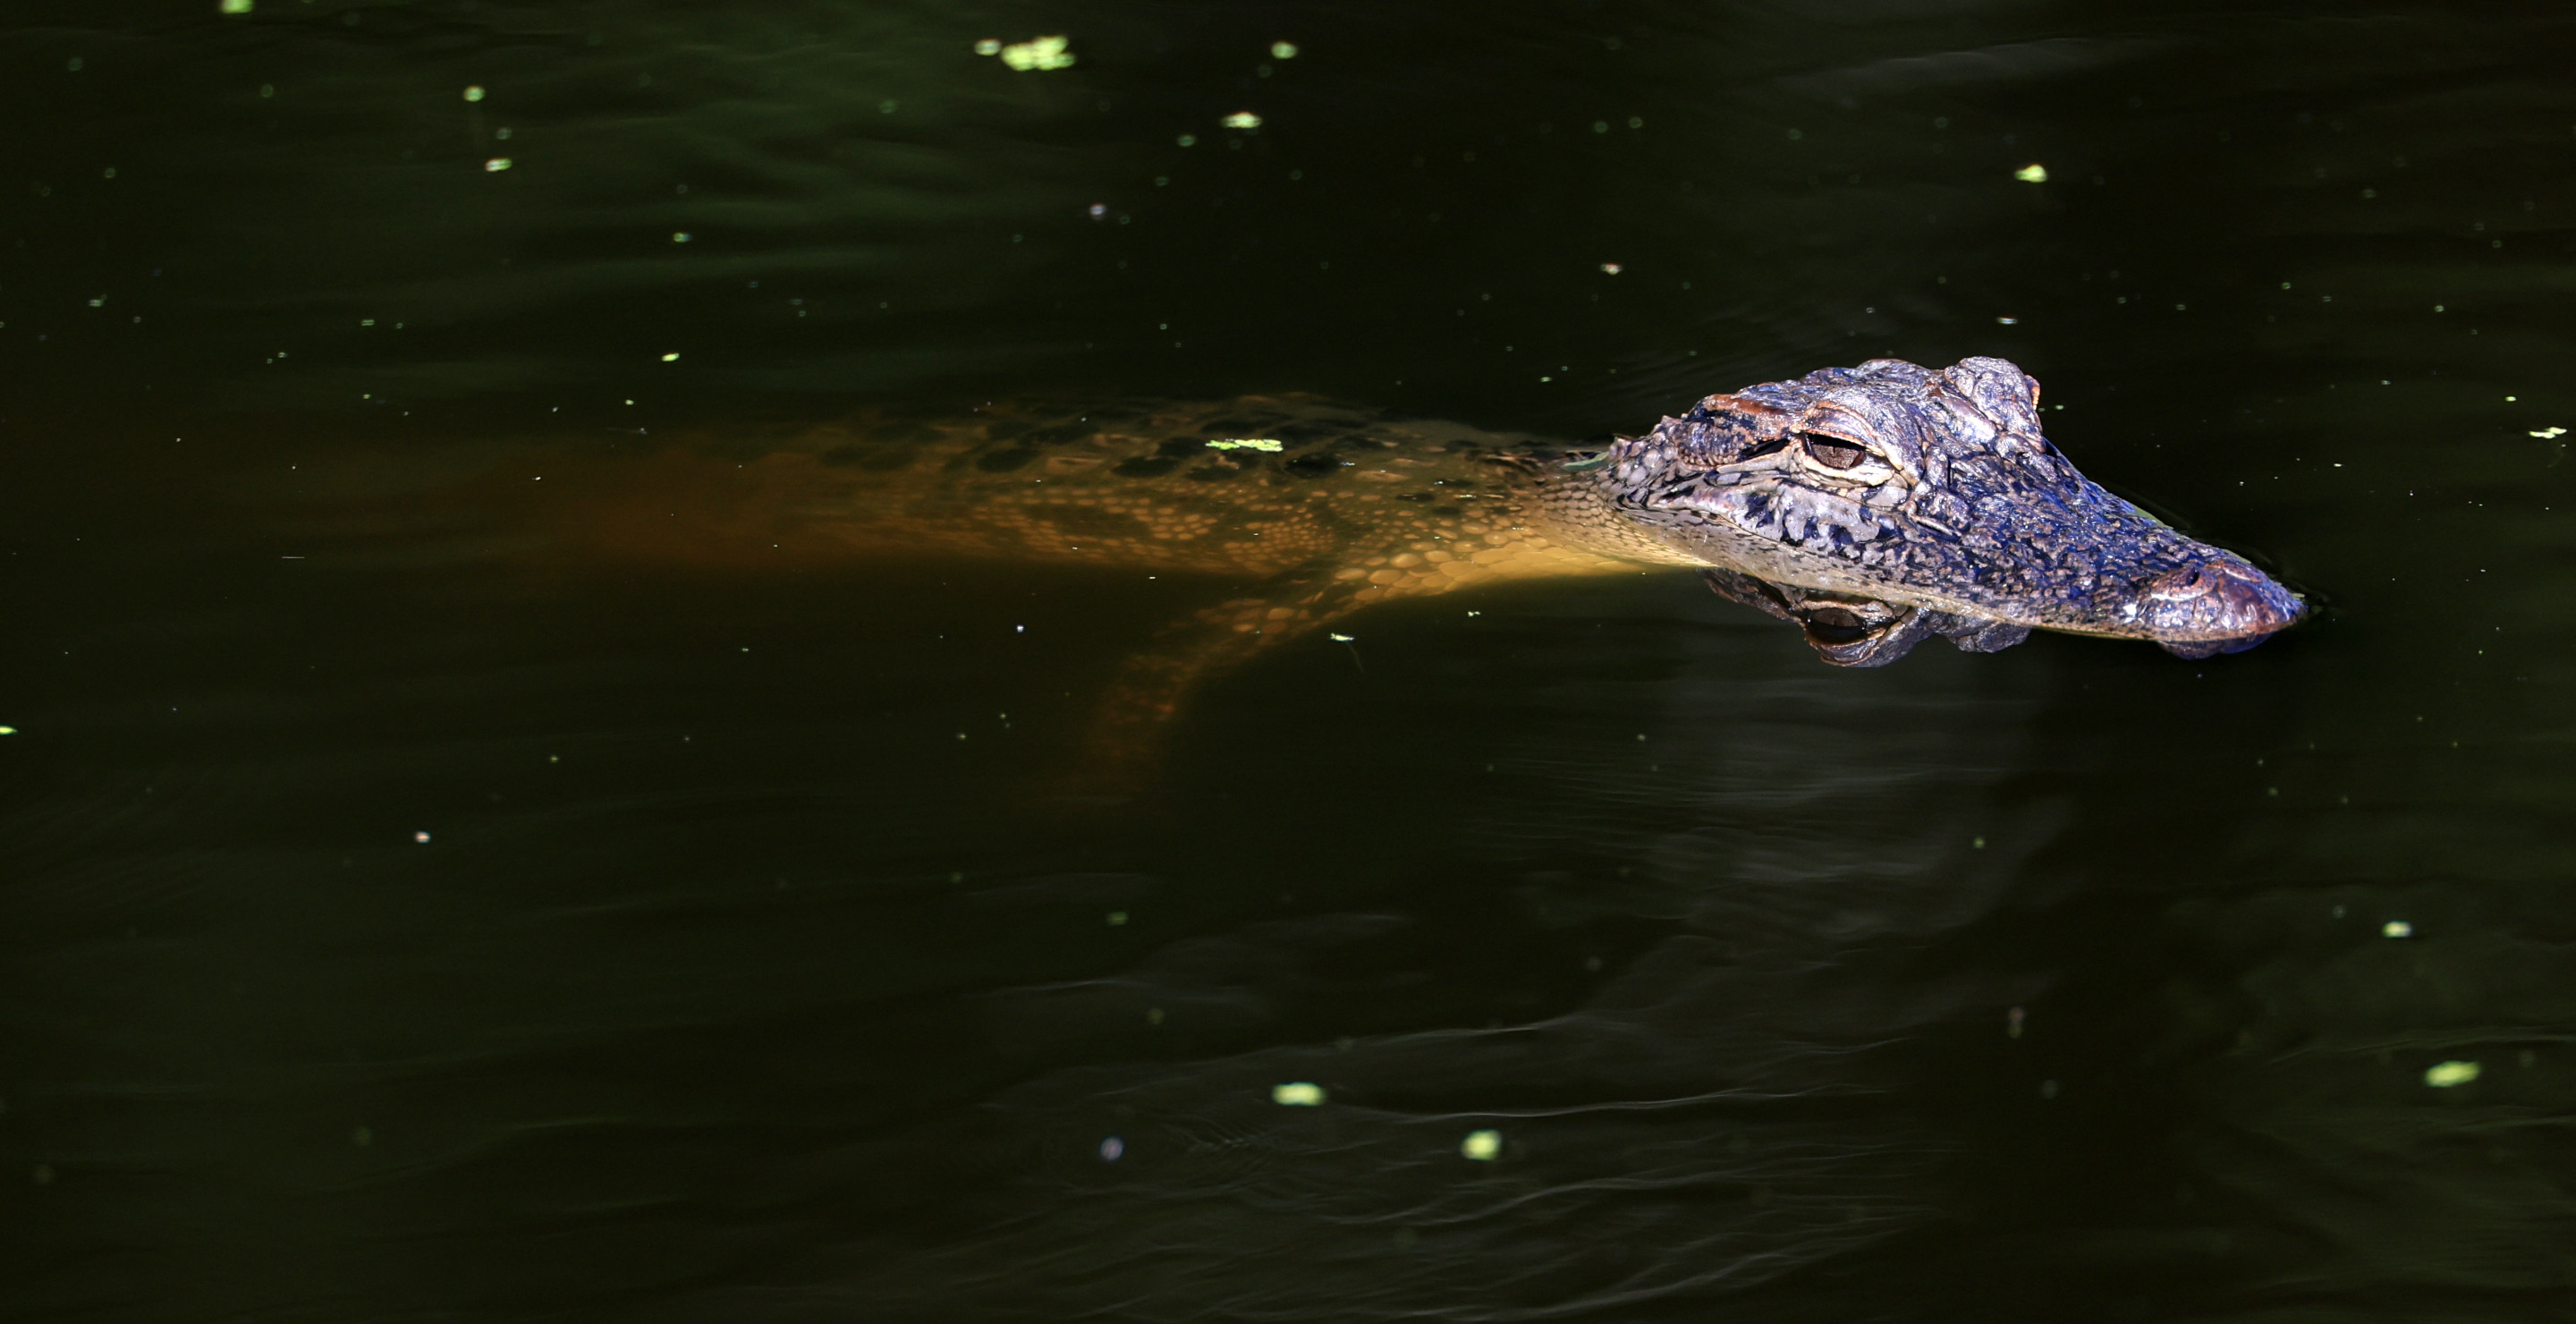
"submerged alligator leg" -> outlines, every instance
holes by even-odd
[[[1086,755],[1085,779],[1126,780],[1149,772],[1161,752],[1173,719],[1206,682],[1239,668],[1263,652],[1318,631],[1365,606],[1348,583],[1320,577],[1275,580],[1264,594],[1237,597],[1195,612],[1170,625],[1119,663],[1114,678],[1100,698]]]
[[[1641,572],[1640,568],[1532,538],[1514,537],[1500,543],[1484,542],[1477,559],[1435,563],[1405,553],[1410,543],[1359,543],[1173,623],[1121,662],[1096,716],[1086,772],[1116,779],[1149,770],[1160,753],[1172,721],[1203,684],[1244,665],[1268,649],[1319,635],[1343,618],[1387,602],[1430,597],[1515,580]]]

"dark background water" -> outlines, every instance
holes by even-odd
[[[17,1319],[2547,1319],[2576,1313],[2568,575],[2567,383],[2576,30],[2542,5],[538,3],[19,3],[0,37],[0,458],[0,724],[0,1298]],[[2052,435],[2099,480],[2273,566],[2324,605],[2312,627],[2208,664],[2072,637],[1849,674],[1683,575],[1532,585],[1356,617],[1366,668],[1309,639],[1218,682],[1185,714],[1151,783],[1122,800],[1048,792],[1111,665],[1156,623],[1227,589],[1033,567],[579,561],[546,554],[543,502],[488,486],[684,432],[709,466],[854,414],[954,415],[1002,398],[1098,404],[1295,390],[1574,440],[1641,426],[1703,393],[1887,354],[1933,364],[2003,354],[2045,382]],[[1076,66],[1014,73],[972,44],[1062,32]]]

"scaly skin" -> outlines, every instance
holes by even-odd
[[[2039,432],[2036,384],[2002,359],[1971,359],[1938,373],[1888,359],[1721,395],[1593,456],[1437,421],[1401,420],[1299,396],[1247,397],[1220,405],[1050,416],[990,410],[959,421],[814,432],[727,473],[672,457],[626,501],[593,504],[592,536],[620,547],[828,545],[839,555],[1051,561],[1244,581],[1257,587],[1180,622],[1127,664],[1106,708],[1112,743],[1139,746],[1204,678],[1374,603],[1520,579],[1697,568],[1719,593],[1800,625],[1823,660],[1840,665],[1883,665],[1934,633],[1975,652],[2010,646],[2035,628],[2153,640],[2186,657],[2240,650],[2298,619],[2302,604],[2239,557],[2188,539],[2085,480]],[[1277,450],[1207,445],[1237,438],[1277,443]]]

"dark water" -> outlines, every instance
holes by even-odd
[[[0,361],[6,551],[0,753],[0,1296],[11,1319],[256,1320],[2533,1320],[2576,1314],[2576,902],[2567,899],[2572,555],[2569,374],[2576,30],[2547,7],[2020,4],[550,4],[24,0],[1,38]],[[1034,398],[1083,406],[1293,390],[1572,441],[1640,426],[1706,392],[1887,354],[1932,364],[2004,354],[2045,382],[2053,436],[2098,480],[2274,567],[2324,605],[2312,627],[2207,664],[2066,636],[1846,673],[1685,575],[1557,582],[1382,608],[1327,639],[1285,646],[1197,696],[1147,784],[1124,797],[1064,792],[1086,714],[1126,647],[1229,585],[1029,566],[552,555],[546,468],[638,458],[674,435],[713,473],[804,427]],[[1076,65],[1016,73],[972,45],[1062,32]]]

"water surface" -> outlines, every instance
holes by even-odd
[[[6,636],[0,736],[0,1193],[14,1319],[2494,1319],[2552,1318],[2570,1308],[2569,667],[2569,169],[2576,147],[2568,22],[2530,9],[1945,4],[696,5],[34,2],[0,39],[12,134],[0,194]],[[779,542],[691,535],[619,556],[567,536],[637,473],[703,495],[779,450],[1005,408],[1111,409],[1289,391],[1578,445],[1741,385],[1886,355],[1934,364],[2005,355],[2044,382],[2051,434],[2096,480],[2283,575],[2322,607],[2315,622],[2232,659],[2063,637],[1846,673],[1685,574],[1530,584],[1383,607],[1275,649],[1197,691],[1136,782],[1086,783],[1084,733],[1123,655],[1236,581],[828,551],[812,508],[772,492]],[[1077,62],[1017,73],[974,47],[1058,33]]]

